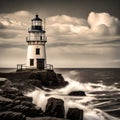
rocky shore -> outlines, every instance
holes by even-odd
[[[32,97],[30,97],[24,96],[24,92],[27,92],[35,90],[36,87],[49,92],[49,89],[46,88],[49,88],[54,89],[64,87],[68,84],[64,79],[61,74],[57,74],[53,71],[48,71],[46,70],[42,71],[38,71],[34,70],[32,71],[20,71],[8,73],[0,73],[0,120],[83,120],[83,110],[81,110],[77,108],[69,108],[67,114],[65,115],[64,101],[61,99],[57,99],[52,97],[48,99],[46,107],[44,112],[40,107],[39,107],[32,103]],[[85,94],[85,93],[81,91],[77,91],[75,92],[69,93],[69,95],[82,96],[86,95]]]

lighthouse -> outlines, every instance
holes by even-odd
[[[42,19],[38,17],[40,16],[36,15],[35,18],[34,17],[31,21],[31,26],[29,30],[28,28],[28,37],[26,37],[26,41],[28,45],[27,54],[27,67],[31,69],[37,69],[41,70],[45,69],[47,63],[46,62],[46,47],[45,47],[47,40],[47,38],[45,34],[46,31],[43,28],[42,23]]]

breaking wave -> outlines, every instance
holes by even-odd
[[[47,92],[37,88],[36,89],[35,91],[27,93],[26,95],[32,97],[33,99],[33,103],[40,107],[44,110],[47,103],[47,101],[50,97],[59,98],[63,100],[64,100],[65,111],[67,112],[68,108],[73,107],[71,108],[76,108],[83,109],[84,111],[84,120],[120,120],[119,118],[116,118],[104,112],[103,111],[103,110],[96,108],[96,107],[106,103],[109,101],[104,101],[100,103],[99,100],[100,100],[99,98],[100,96],[104,96],[106,95],[105,92],[109,91],[114,92],[112,91],[117,91],[119,93],[120,90],[114,86],[114,84],[111,86],[107,86],[102,84],[102,82],[100,83],[80,83],[79,81],[75,81],[71,79],[67,77],[68,78],[64,79],[70,83],[65,87],[60,89],[51,90],[50,88],[50,92]],[[86,96],[82,97],[68,96],[68,92],[69,93],[73,91],[78,91],[78,90],[87,92],[86,93]],[[73,73],[76,74],[76,72]],[[99,94],[100,93],[102,94]],[[96,102],[97,101],[99,102]]]

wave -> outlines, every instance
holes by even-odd
[[[112,116],[99,109],[96,108],[99,106],[103,106],[109,103],[108,98],[106,101],[102,101],[102,103],[100,103],[99,98],[96,97],[100,95],[103,96],[104,96],[107,94],[102,91],[107,91],[105,92],[111,91],[111,92],[115,91],[119,92],[119,89],[114,86],[115,85],[110,86],[106,86],[101,83],[96,84],[94,83],[81,83],[77,81],[75,81],[67,77],[65,80],[69,82],[69,85],[63,88],[59,89],[51,90],[50,88],[50,92],[47,92],[37,88],[36,89],[35,91],[27,93],[26,95],[32,97],[33,99],[33,103],[40,107],[44,110],[47,103],[47,101],[50,97],[59,98],[63,100],[64,100],[65,110],[67,114],[67,112],[68,108],[72,107],[72,108],[76,107],[75,108],[83,109],[84,111],[84,120],[120,120],[119,118],[112,117]],[[68,92],[69,93],[73,91],[79,91],[77,90],[81,90],[86,92],[86,96],[84,97],[76,97],[68,96]],[[75,72],[74,74],[76,74]],[[98,93],[95,93],[96,92]]]

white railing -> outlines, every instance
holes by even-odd
[[[46,64],[45,69],[48,70],[53,70],[53,65],[49,64]]]
[[[17,64],[17,70],[20,70],[27,69],[27,68],[26,64]]]
[[[44,37],[40,36],[38,37],[26,37],[26,42],[29,41],[47,41],[47,37],[45,35]]]
[[[25,64],[17,64],[17,69],[18,71],[22,70],[26,70],[30,68]],[[49,64],[46,64],[45,68],[43,69],[48,70],[53,70],[53,65]]]

